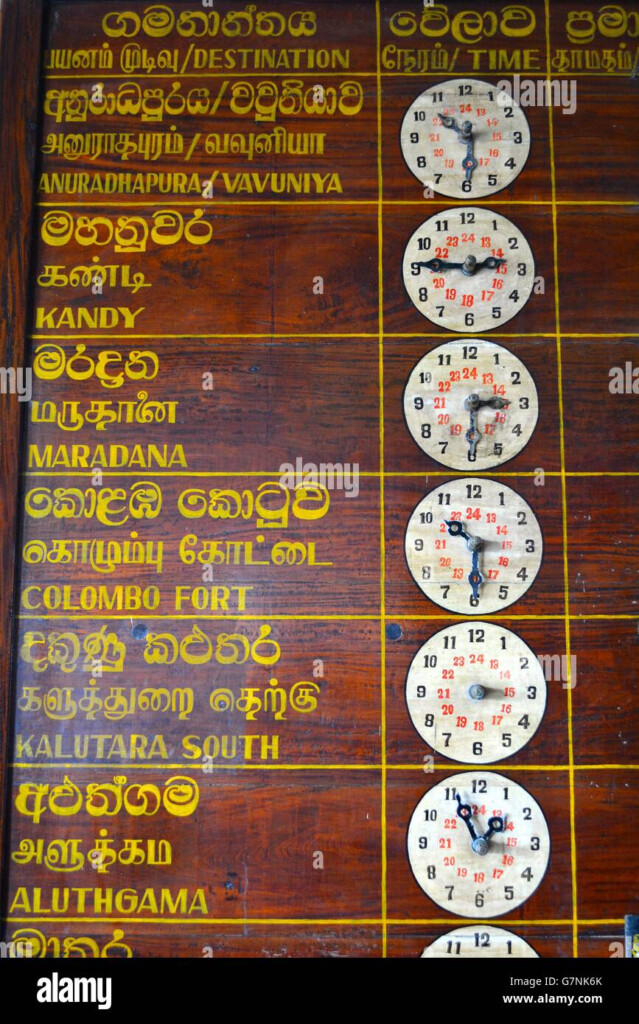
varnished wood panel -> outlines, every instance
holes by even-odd
[[[6,0],[0,11],[0,66],[5,70],[0,77],[0,226],[5,246],[5,267],[1,284],[0,349],[3,367],[25,367],[25,336],[28,329],[28,315],[30,231],[33,206],[33,175],[35,155],[38,74],[37,69],[41,35],[41,3],[37,0]],[[2,524],[2,543],[0,601],[0,634],[4,640],[0,647],[0,851],[3,847],[10,736],[11,706],[12,640],[14,633],[15,548],[18,531],[19,443],[22,411],[15,396],[3,394],[0,398],[0,517]],[[24,75],[24,85],[18,96],[14,95],[11,70],[19,67]]]
[[[162,21],[201,6],[189,0],[164,6],[152,30],[105,38],[101,18],[112,9],[144,17],[146,2],[4,2],[3,11],[3,90],[9,173],[2,174],[9,244],[5,366],[23,360],[41,369],[56,362],[151,350],[160,361],[157,376],[106,387],[96,375],[35,373],[20,452],[25,489],[53,498],[48,516],[37,498],[15,524],[18,463],[18,403],[2,395],[3,509],[3,725],[17,734],[1,765],[12,764],[4,857],[6,936],[35,928],[39,953],[193,957],[417,957],[433,938],[466,922],[437,907],[415,883],[406,852],[406,831],[415,805],[431,785],[465,768],[436,757],[411,725],[405,702],[406,671],[420,645],[455,618],[421,594],[406,567],[403,536],[410,513],[428,491],[456,476],[421,452],[405,426],[401,396],[416,360],[454,335],[421,316],[408,297],[400,272],[406,243],[421,222],[460,203],[425,194],[400,155],[399,132],[403,113],[425,87],[452,77],[544,79],[548,71],[577,97],[573,114],[539,104],[526,108],[533,144],[525,168],[509,188],[477,202],[514,221],[532,247],[538,286],[523,310],[490,338],[514,352],[534,375],[540,420],[530,442],[511,461],[485,474],[517,490],[536,512],[545,542],[541,570],[526,595],[496,618],[559,669],[549,673],[546,715],[531,742],[495,768],[533,793],[549,822],[552,855],[543,883],[504,923],[545,957],[616,956],[625,914],[637,911],[633,792],[637,753],[637,396],[633,393],[637,315],[633,244],[637,193],[636,35],[613,27],[597,3],[527,3],[517,21],[510,5],[473,0],[432,10],[395,2],[312,3],[317,32],[162,34]],[[19,786],[76,787],[163,785],[176,775],[198,783],[198,807],[190,815],[136,813],[112,815],[43,813],[39,823],[20,812]],[[19,860],[31,840],[77,839],[85,856],[105,829],[114,842],[168,840],[171,864],[118,863],[102,873],[86,861],[73,873]],[[249,493],[306,463],[345,465],[358,471],[356,494],[329,488],[325,515],[274,517],[283,492],[248,510]],[[213,112],[114,113],[98,119],[55,97],[66,90],[115,92],[130,80],[151,91],[205,89],[220,101]],[[145,481],[162,489],[162,513],[111,525],[84,514],[65,516],[61,489],[123,491]],[[164,543],[163,566],[120,563],[101,573],[86,560],[38,562],[34,542],[123,542],[133,530],[141,541]],[[27,607],[46,587],[53,599],[67,587],[75,604],[83,587],[159,587],[158,607]],[[320,87],[362,100],[358,114],[269,111],[267,100],[292,82],[293,94]],[[73,423],[98,402],[134,403],[176,402],[174,422]],[[212,229],[210,242],[192,235],[167,246],[155,239],[127,248],[126,217],[142,237],[165,210]],[[223,63],[224,54],[288,53],[348,54],[348,66],[268,68]],[[180,515],[179,494],[220,490],[240,494],[247,514]],[[72,888],[150,895],[140,911],[125,900],[93,915],[73,906]],[[95,265],[123,265],[146,278],[135,294],[119,278],[95,295],[90,272]],[[127,650],[121,667],[92,676],[100,629]],[[65,66],[65,50],[100,48],[105,41],[113,54],[112,69]],[[186,533],[221,545],[211,567],[178,556]],[[99,445],[126,448],[96,482],[87,461]],[[219,603],[205,608],[175,604],[177,586],[215,592]],[[212,176],[212,194],[159,183],[161,175]],[[183,137],[184,149],[145,158],[139,149],[164,134]],[[183,447],[184,463],[146,464],[149,444]],[[210,15],[248,25],[254,12],[221,0]],[[245,98],[265,81],[261,111],[232,109],[232,90]],[[97,131],[128,136],[110,151],[83,151]],[[286,134],[301,133],[317,151],[278,153]],[[158,893],[188,892],[174,911],[153,907]],[[145,50],[146,69],[137,73],[125,63],[137,44]],[[228,152],[207,151],[207,136],[232,136]],[[136,174],[158,175],[148,192],[132,190]],[[210,68],[195,67],[196,48],[217,53]],[[53,244],[71,217],[77,230],[64,245]],[[107,175],[124,175],[108,193],[94,188]],[[295,22],[299,5],[286,2],[276,13]],[[14,557],[20,570],[15,605],[10,603]],[[614,367],[622,369],[625,390],[610,388]],[[74,283],[54,283],[76,267],[85,268]],[[39,57],[46,65],[36,108]]]

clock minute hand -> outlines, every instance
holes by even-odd
[[[459,269],[467,276],[473,276],[478,270],[485,269],[495,269],[506,262],[505,258],[488,257],[479,262],[475,256],[469,254],[463,262],[454,262],[436,258],[426,261],[415,261],[414,266],[419,267],[424,267],[434,272],[438,272],[448,269]]]
[[[468,581],[471,587],[472,595],[475,600],[479,600],[479,588],[483,582],[483,577],[478,567],[479,549],[475,549],[472,553],[472,566],[471,571],[468,576]]]
[[[470,426],[465,436],[469,446],[469,458],[473,461],[476,457],[476,452],[477,446],[483,435],[478,428],[477,413],[479,408],[487,406],[496,409],[501,409],[507,407],[511,402],[498,396],[494,396],[488,399],[482,399],[476,394],[471,394],[464,400],[464,406],[470,413]]]
[[[492,817],[487,820],[488,828],[483,837],[484,840],[488,841],[492,835],[503,832],[505,828],[505,821],[503,817]]]
[[[448,531],[451,536],[460,536],[466,540],[467,547],[472,553],[472,564],[471,571],[468,576],[468,581],[471,587],[473,598],[479,600],[479,588],[483,582],[483,577],[479,569],[479,553],[483,546],[483,542],[481,538],[467,533],[460,522],[456,521],[444,521],[448,527]]]
[[[478,428],[477,419],[477,411],[476,407],[466,407],[470,409],[470,426],[465,435],[469,446],[469,460],[476,460],[476,455],[477,445],[481,439],[482,435]]]
[[[474,169],[478,166],[478,162],[474,156],[474,144],[473,127],[471,121],[464,121],[460,127],[454,118],[447,115],[439,114],[440,121],[444,127],[454,130],[458,136],[460,142],[466,145],[466,155],[462,162],[462,168],[466,171],[465,179],[470,182]]]

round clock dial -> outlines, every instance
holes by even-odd
[[[432,787],[417,804],[409,825],[407,842],[410,864],[417,882],[428,896],[443,909],[462,917],[489,918],[509,913],[531,896],[543,879],[550,855],[550,840],[548,827],[541,808],[525,789],[505,776],[492,772],[473,770],[447,777]]]
[[[538,398],[534,380],[522,362],[510,351],[492,342],[474,338],[464,338],[447,342],[424,355],[412,370],[404,392],[404,413],[408,427],[414,439],[426,454],[440,463],[454,469],[489,469],[508,461],[520,452],[529,441],[538,420]]]
[[[491,83],[465,78],[439,83],[422,92],[410,106],[403,120],[401,131],[401,148],[408,167],[423,185],[441,194],[455,198],[479,198],[496,193],[511,184],[524,167],[530,150],[530,129],[524,113],[508,94]]]
[[[487,208],[469,207],[454,207],[433,215],[414,232],[406,247],[403,260],[403,278],[408,294],[418,310],[436,325],[460,333],[471,329],[478,333],[501,327],[521,310],[530,296],[534,283],[535,269],[532,251],[522,232],[508,219]]]
[[[540,725],[546,707],[547,687],[541,665],[529,647],[514,633],[497,624],[485,622],[466,622],[453,624],[434,634],[415,655],[406,679],[406,700],[413,724],[424,741],[446,758],[466,763],[487,764],[512,756],[528,743]]]
[[[538,953],[522,938],[509,931],[489,925],[461,927],[440,936],[422,952],[421,958],[538,958]]]
[[[537,519],[526,501],[508,486],[492,479],[461,477],[445,482],[428,493],[416,507],[408,521],[405,538],[405,553],[409,569],[416,583],[427,597],[450,612],[467,615],[493,614],[506,608],[522,597],[533,583],[540,568],[543,550],[543,539]]]

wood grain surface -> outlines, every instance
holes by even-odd
[[[250,9],[222,0],[204,14],[197,3],[179,0],[148,15],[145,1],[4,0],[2,14],[3,205],[7,253],[2,325],[3,366],[33,366],[33,399],[21,408],[14,395],[1,395],[3,551],[0,603],[4,820],[2,939],[32,940],[37,956],[232,957],[417,957],[434,938],[468,922],[432,904],[413,877],[406,850],[407,823],[426,789],[465,768],[434,755],[413,726],[405,702],[406,673],[418,649],[440,628],[462,620],[429,601],[410,577],[404,554],[406,523],[425,493],[460,475],[484,475],[516,490],[535,511],[545,542],[540,574],[521,600],[491,619],[518,634],[547,667],[548,700],[541,726],[527,745],[493,767],[532,793],[549,823],[551,854],[546,876],[529,900],[495,923],[525,938],[542,958],[619,956],[626,914],[638,913],[635,778],[638,766],[639,543],[637,539],[639,392],[636,271],[639,6],[590,2],[422,4],[317,0]],[[571,112],[541,103],[525,106],[533,144],[524,170],[506,190],[474,202],[516,223],[533,250],[537,287],[522,311],[487,337],[515,353],[535,378],[539,420],[528,445],[495,472],[456,474],[427,456],[412,439],[402,414],[405,382],[420,357],[456,335],[426,320],[410,302],[401,276],[405,244],[422,222],[463,202],[427,195],[402,158],[399,136],[404,112],[425,87],[455,77],[541,85],[549,74],[577,103]],[[182,815],[161,799],[176,777],[199,794],[193,812]],[[348,472],[314,491],[313,467]],[[148,862],[159,839],[170,845],[170,863]],[[139,373],[141,351],[157,356],[157,373]],[[126,561],[123,544],[135,541],[148,556]],[[64,844],[75,844],[76,870],[64,870]],[[88,105],[96,87],[111,113]]]

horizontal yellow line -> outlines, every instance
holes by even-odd
[[[443,614],[435,615],[415,615],[397,612],[386,614],[386,619],[416,621],[427,621],[445,619],[449,619],[457,621],[480,621],[475,617]],[[531,614],[511,615],[505,613],[498,615],[489,615],[481,616],[482,620],[497,621],[510,619],[515,620],[548,621],[565,621],[566,616],[562,614],[554,615],[535,615]],[[639,614],[578,614],[572,613],[567,617],[572,621],[608,620],[612,621],[621,620],[634,620],[639,618]],[[36,618],[41,616],[32,616]]]
[[[192,771],[205,769],[201,761],[186,761],[174,763],[158,762],[151,763],[91,762],[78,761],[66,762],[13,762],[10,767],[14,769],[36,769],[86,768],[110,770],[114,768],[131,770],[142,769],[159,771],[179,769]],[[569,771],[571,765],[519,765],[504,761],[489,764],[437,763],[428,766],[428,771],[425,771],[424,763],[408,764],[398,764],[386,763],[385,767],[390,770],[405,771],[417,771],[426,775],[436,771],[496,770],[545,772],[556,771]],[[380,763],[352,764],[277,764],[269,763],[261,764],[233,763],[206,765],[207,774],[216,770],[301,771],[379,771],[385,766]],[[574,769],[591,771],[606,770],[639,770],[639,764],[574,764]]]
[[[369,206],[377,208],[377,200],[330,200],[326,199],[306,200],[288,200],[264,199],[256,200],[206,199],[202,198],[184,201],[174,200],[169,196],[160,201],[114,201],[86,200],[81,202],[61,200],[57,202],[40,201],[35,205],[42,207],[68,208],[73,207],[113,207],[119,209],[123,207],[159,207],[166,208],[168,204],[172,207],[182,207],[231,206],[235,207],[250,206],[270,206],[275,205],[292,206]]]
[[[212,620],[262,621],[266,620],[301,621],[380,621],[380,614],[360,615],[345,614],[335,615],[322,615],[312,614],[302,615],[268,614],[255,615],[230,613],[226,615],[216,614],[168,614],[164,615],[140,613],[135,616],[137,620],[191,620],[195,619]],[[37,615],[21,614],[16,617],[24,620],[43,619],[82,619],[91,620],[96,619],[133,620],[134,616],[130,614],[108,616],[99,614],[69,614],[49,614]]]
[[[253,340],[264,339],[274,340],[341,339],[379,339],[377,334],[361,332],[342,333],[328,332],[304,333],[225,333],[210,332],[203,334],[193,333],[183,334],[133,333],[119,334],[104,332],[100,334],[62,334],[53,332],[45,334],[29,334],[30,341],[70,341],[119,339],[123,340],[154,339],[158,342],[165,340],[186,339],[206,339],[212,341],[219,339]],[[385,332],[383,337],[397,339],[439,339],[445,341],[469,336],[455,332],[428,333],[424,332]],[[596,333],[590,332],[562,333],[560,337],[580,339],[588,338],[613,339],[639,337],[639,330],[635,332]],[[556,338],[555,332],[536,332],[518,333],[498,332],[490,331],[491,337],[515,339],[528,338]]]
[[[149,80],[158,78],[239,79],[252,77],[289,78],[293,75],[302,78],[334,77],[347,79],[354,76],[376,78],[378,74],[377,70],[369,71],[341,70],[335,71],[316,69],[292,69],[280,72],[266,68],[260,71],[244,71],[233,69],[217,72],[192,72],[156,73],[152,71],[127,74],[123,73],[111,73],[107,70],[93,68],[87,69],[81,74],[62,74],[50,73],[43,76],[44,81],[69,79],[73,80],[100,79],[133,79],[137,78]],[[610,72],[569,70],[554,72],[552,77],[631,78],[631,72],[626,71]],[[413,72],[381,70],[379,74],[383,77],[403,77],[414,78],[433,77],[440,78],[445,77],[445,71],[417,71]],[[547,73],[543,71],[526,70],[526,76],[547,79]],[[482,71],[482,77],[502,79],[503,72]]]
[[[387,619],[397,620],[416,621],[448,620],[459,621],[479,621],[476,617],[448,614],[436,614],[430,615],[394,613],[390,612],[386,614]],[[558,621],[564,621],[565,616],[561,614],[553,615],[510,615],[505,614],[481,616],[482,620],[496,621],[505,620]],[[36,618],[39,616],[32,616]]]
[[[160,78],[180,79],[185,78],[210,79],[222,78],[224,79],[258,77],[262,78],[266,75],[270,78],[290,78],[292,74],[298,77],[308,77],[316,80],[320,77],[328,77],[349,78],[353,76],[376,78],[377,74],[376,70],[370,71],[341,70],[336,71],[316,69],[305,70],[296,69],[280,72],[266,68],[261,71],[242,71],[235,69],[216,72],[180,72],[168,73],[149,71],[129,74],[113,72],[106,70],[94,68],[85,70],[82,74],[56,74],[55,69],[42,77],[44,81],[63,79],[85,80],[89,78],[98,80],[117,79],[139,79],[146,80]]]
[[[397,925],[441,925],[448,924],[452,927],[458,927],[462,925],[489,925],[494,926],[503,925],[518,929],[522,927],[533,926],[545,926],[564,925],[568,928],[572,927],[573,919],[535,919],[493,918],[473,919],[452,917],[454,918],[420,919],[403,918],[389,919],[389,923]],[[610,925],[617,925],[624,926],[625,922],[623,918],[620,919],[591,919],[578,921],[579,926]]]
[[[50,916],[8,916],[1,919],[8,923],[52,922],[63,923],[119,923],[149,925],[166,923],[171,925],[182,924],[194,926],[205,925],[270,925],[295,926],[302,925],[357,926],[361,925],[376,926],[383,924],[381,918],[206,918],[192,919],[188,918],[152,917],[54,917]],[[572,926],[572,919],[529,919],[503,918],[477,919],[452,917],[428,919],[420,918],[385,918],[388,924],[406,926],[449,925],[453,927],[478,924],[497,926],[503,924],[514,928],[542,926]],[[584,919],[577,922],[580,926],[587,927],[601,925],[624,925],[624,919]]]
[[[177,339],[206,339],[210,340],[221,339],[253,340],[258,339],[281,340],[332,339],[355,338],[377,339],[379,335],[371,333],[332,333],[328,332],[308,333],[288,333],[284,334],[272,333],[216,333],[210,332],[203,334],[194,333],[180,334],[163,334],[159,336],[157,332],[149,334],[112,334],[108,333],[96,334],[61,334],[55,333],[30,335],[31,340],[47,341],[56,340],[92,340],[121,339],[125,340],[152,339],[159,341]],[[435,335],[443,338],[445,335]]]
[[[424,764],[405,765],[389,764],[388,768],[398,770],[417,770],[429,775],[431,766],[435,771],[448,770],[491,770],[496,769],[514,771],[533,771],[537,772],[554,771],[570,771],[570,764],[552,765],[526,765],[512,764],[507,761],[491,764],[482,764],[441,763],[428,766],[429,772],[425,771]],[[576,770],[639,770],[639,764],[574,764],[572,767]]]
[[[138,619],[167,621],[174,620],[199,620],[226,621],[230,619],[241,621],[378,621],[382,618],[379,614],[364,614],[360,615],[346,614],[322,615],[318,614],[294,615],[264,613],[259,615],[237,614],[230,612],[225,615],[204,613],[182,614],[145,614],[135,615]],[[15,618],[27,620],[133,620],[132,614],[108,615],[99,613],[91,614],[20,614]],[[401,612],[389,612],[384,615],[384,620],[429,621],[437,621],[442,620],[475,622],[479,621],[477,617],[447,614],[423,615],[406,614]],[[504,614],[497,615],[484,615],[481,620],[496,621],[565,621],[565,615]],[[570,614],[570,621],[589,621],[594,620],[619,621],[639,619],[639,613],[635,614]]]
[[[384,338],[413,339],[439,339],[443,341],[467,337],[469,334],[461,334],[454,332],[428,334],[423,332],[412,333],[398,332],[384,332]],[[578,332],[574,333],[561,332],[559,337],[580,339],[589,338],[613,339],[626,338],[639,338],[639,329],[638,331],[625,333],[621,332],[611,333]],[[513,339],[524,338],[549,338],[556,339],[556,332],[536,332],[518,333],[498,332],[490,331],[490,338],[500,337]]]
[[[209,478],[240,476],[260,477],[281,476],[284,472],[281,468],[261,471],[234,469],[215,471],[201,471],[189,470],[177,471],[149,469],[145,470],[107,470],[97,467],[103,476],[134,476],[181,477],[190,478],[194,477]],[[435,470],[425,469],[421,471],[358,471],[358,476],[368,478],[410,478],[421,479],[431,477],[459,477],[463,479],[469,475],[469,471]],[[630,477],[639,476],[639,471],[567,471],[563,473],[559,471],[544,471],[544,477]],[[91,477],[96,470],[26,470],[20,475],[30,477]],[[525,478],[538,477],[538,471],[515,471],[501,472],[498,466],[491,470],[472,470],[472,476]]]
[[[627,71],[611,72],[579,71],[570,70],[568,71],[553,71],[552,78],[558,78],[565,77],[570,78],[577,77],[608,78],[632,78],[632,73]],[[446,73],[442,71],[424,72],[420,71],[410,72],[403,72],[383,71],[383,77],[437,77],[442,78],[446,77]],[[547,72],[541,71],[528,71],[524,74],[531,77],[538,77],[542,79],[547,79]],[[481,71],[482,78],[501,78],[505,72],[500,73],[487,71]],[[457,69],[459,74],[471,74],[471,69],[465,72],[461,69]]]
[[[169,195],[158,200],[128,200],[114,201],[96,200],[89,198],[82,201],[69,201],[63,198],[56,202],[38,201],[35,205],[41,208],[112,207],[119,209],[123,207],[165,207],[169,204],[174,207],[231,206],[268,206],[272,205],[297,206],[314,206],[323,205],[349,207],[354,206],[368,206],[378,208],[378,199],[345,199],[339,200],[317,198],[312,200],[276,199],[235,200],[226,198],[195,198],[188,200],[175,200]],[[472,205],[490,207],[497,206],[553,206],[552,200],[493,200],[488,198],[475,200]],[[639,206],[639,200],[561,200],[554,205],[582,207],[586,206]],[[424,209],[424,201],[421,197],[417,199],[382,199],[382,206],[415,206]],[[429,201],[431,205],[461,206],[468,205],[467,201],[449,199],[442,195]]]
[[[304,918],[206,918],[190,919],[152,916],[127,918],[106,916],[98,917],[61,917],[50,915],[46,917],[31,916],[27,917],[9,916],[1,919],[9,923],[25,923],[43,921],[61,923],[96,923],[157,924],[214,925],[292,925],[342,925],[346,926],[359,925],[379,925],[381,921],[375,918],[350,919],[346,918],[326,918],[322,919]]]
[[[178,769],[191,771],[203,770],[205,766],[199,761],[186,761],[175,763],[158,762],[152,763],[138,763],[125,764],[118,762],[101,762],[93,763],[80,761],[68,762],[34,762],[14,762],[10,767],[23,769],[44,768],[48,769],[65,768],[78,768],[104,769],[109,770],[113,768],[133,770],[138,769],[143,769],[160,771]],[[288,771],[349,770],[377,771],[381,768],[381,764],[272,764],[255,764],[237,763],[235,764],[214,764],[206,766],[207,773],[217,770],[284,770]]]

